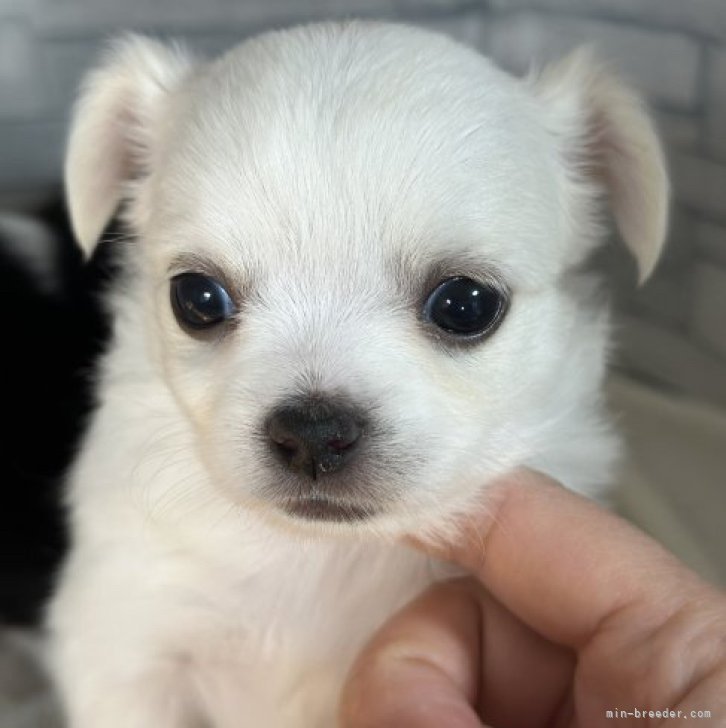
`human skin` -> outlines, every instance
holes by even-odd
[[[507,728],[560,727],[726,725],[726,596],[693,573],[648,536],[611,513],[538,473],[522,472],[495,486],[480,514],[463,524],[457,542],[444,546],[414,542],[415,547],[465,567],[472,576],[435,585],[389,620],[358,657],[343,692],[340,714],[343,728],[479,728],[483,725]],[[606,710],[671,710],[681,717],[607,717]],[[691,711],[710,711],[711,719],[691,717]]]

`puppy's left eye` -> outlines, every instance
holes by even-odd
[[[424,318],[448,333],[463,337],[474,337],[492,333],[503,317],[507,307],[507,296],[491,284],[481,283],[467,277],[452,277],[441,282],[428,297],[424,306]]]
[[[172,308],[179,324],[183,327],[198,330],[210,328],[231,317],[235,312],[235,306],[229,294],[221,283],[212,278],[196,273],[184,273],[174,277],[171,281],[170,295]]]

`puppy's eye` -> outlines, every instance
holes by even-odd
[[[212,327],[231,317],[235,312],[234,304],[228,292],[219,282],[202,274],[190,273],[184,273],[174,277],[171,281],[170,295],[172,308],[179,324],[183,327],[198,330]]]
[[[470,337],[491,333],[502,319],[507,307],[507,298],[505,294],[490,284],[481,283],[466,277],[452,277],[441,282],[429,296],[424,306],[424,318],[450,334],[465,337]]]

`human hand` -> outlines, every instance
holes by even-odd
[[[473,577],[436,584],[387,622],[359,656],[344,687],[340,715],[343,728],[478,728],[482,726],[536,728],[668,725],[726,725],[726,596],[696,576],[653,540],[623,520],[539,474],[527,472],[514,475],[491,491],[486,514],[463,525],[457,542],[445,547],[416,543],[417,548],[465,567]],[[668,716],[631,715],[636,711],[674,711]]]

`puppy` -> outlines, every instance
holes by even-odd
[[[381,622],[444,571],[400,543],[402,534],[444,535],[495,478],[522,464],[543,470],[583,493],[594,494],[607,482],[617,446],[600,403],[609,325],[595,285],[577,270],[602,238],[601,201],[605,196],[644,279],[656,263],[666,228],[668,187],[660,145],[638,98],[581,54],[522,81],[508,76],[473,51],[430,32],[395,25],[356,22],[318,25],[261,35],[206,66],[146,38],[121,40],[85,84],[71,134],[66,172],[68,199],[78,241],[89,252],[120,204],[131,236],[118,244],[126,272],[112,299],[116,333],[99,375],[99,406],[70,479],[68,498],[74,545],[50,609],[51,661],[72,728],[333,727],[340,686],[353,656]]]

